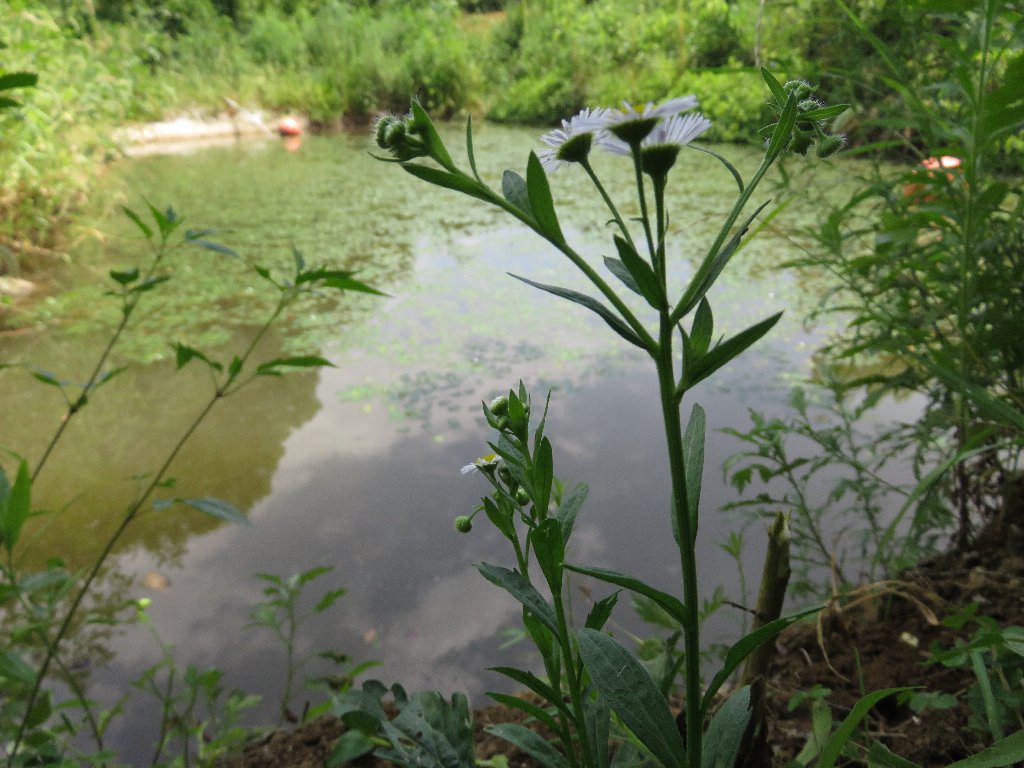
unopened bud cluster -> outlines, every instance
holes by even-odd
[[[805,156],[811,146],[815,146],[816,155],[820,158],[826,158],[838,152],[845,144],[845,136],[830,132],[829,126],[830,120],[810,117],[813,113],[826,107],[824,103],[812,96],[817,88],[801,80],[793,80],[786,83],[783,87],[787,94],[793,94],[797,100],[797,114],[792,135],[787,150]],[[778,104],[780,111],[783,105]]]
[[[379,118],[375,127],[375,139],[378,146],[382,149],[387,151],[397,160],[403,162],[428,155],[428,148],[423,136],[423,127],[419,126],[411,114],[403,118],[390,115]]]

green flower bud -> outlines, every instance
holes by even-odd
[[[507,486],[511,485],[513,482],[513,478],[510,471],[508,469],[503,463],[498,469],[497,474],[501,481]]]
[[[813,142],[811,136],[805,135],[798,133],[794,133],[789,145],[789,150],[797,154],[805,155]]]
[[[783,87],[785,92],[794,94],[799,102],[808,99],[817,88],[802,80],[790,80]]]
[[[515,494],[516,501],[520,506],[524,506],[530,503],[531,500],[529,494],[523,488],[519,488]]]
[[[472,522],[471,517],[464,515],[455,518],[454,524],[455,530],[461,533],[469,533],[472,528]]]
[[[568,139],[560,145],[555,153],[555,157],[559,160],[567,162],[582,162],[586,160],[591,150],[593,138],[593,134],[588,132],[575,135]]]
[[[506,415],[508,412],[509,401],[507,396],[503,395],[493,399],[488,408],[489,412],[496,417],[500,417]]]
[[[838,152],[845,145],[845,137],[838,135],[828,135],[818,140],[816,147],[816,153],[819,158],[826,158]]]
[[[677,144],[661,144],[642,148],[641,153],[641,166],[643,171],[653,177],[661,177],[666,176],[675,163],[681,147]]]
[[[622,141],[631,146],[638,145],[647,137],[659,122],[660,117],[650,117],[627,120],[607,127],[608,131]]]

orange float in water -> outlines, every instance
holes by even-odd
[[[283,136],[300,136],[303,132],[302,127],[298,120],[294,117],[290,116],[285,116],[278,121],[278,132]]]
[[[955,179],[954,170],[959,168],[962,163],[960,158],[953,156],[942,156],[938,158],[929,156],[919,164],[927,171],[914,171],[913,176],[927,177],[928,181],[924,183],[914,183],[905,185],[903,190],[904,196],[920,195],[935,178],[934,170],[947,170],[946,179],[951,182]],[[925,195],[923,201],[929,201],[934,198]]]

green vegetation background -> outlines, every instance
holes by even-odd
[[[826,83],[831,99],[853,103],[852,118],[842,127],[855,146],[887,137],[875,118],[886,115],[882,69],[871,48],[827,0],[522,0],[0,0],[0,71],[37,71],[40,85],[24,98],[24,107],[0,116],[0,274],[31,268],[43,259],[86,192],[100,160],[118,156],[111,129],[126,122],[154,120],[188,109],[207,114],[224,110],[227,98],[252,109],[301,113],[324,127],[363,123],[379,113],[403,111],[414,93],[431,113],[443,117],[470,113],[493,120],[550,125],[584,106],[617,105],[624,97],[639,102],[690,92],[700,94],[702,110],[715,121],[711,141],[749,140],[766,117],[757,66],[768,66],[784,79],[791,72]],[[851,4],[862,21],[913,66],[914,78],[924,85],[947,67],[946,54],[925,36],[937,31],[920,23],[923,3],[900,0],[856,0]]]

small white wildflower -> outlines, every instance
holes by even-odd
[[[686,115],[676,115],[660,121],[640,143],[642,148],[658,146],[673,146],[679,148],[685,146],[711,128],[712,122],[700,113]],[[627,156],[631,154],[630,145],[612,135],[604,135],[599,141],[600,146],[609,153]]]
[[[603,123],[603,115],[608,110],[598,109],[592,110],[588,108],[582,110],[570,119],[561,121],[562,128],[554,130],[541,136],[541,141],[554,148],[540,152],[538,156],[544,168],[549,172],[556,170],[565,163],[585,161],[590,150],[592,141]]]
[[[609,127],[618,123],[641,119],[674,117],[680,113],[696,108],[699,102],[694,94],[672,98],[656,106],[652,102],[648,102],[639,110],[628,102],[623,100],[623,109],[619,110],[611,109],[603,110],[603,127]]]
[[[462,467],[460,473],[464,475],[474,471],[482,471],[492,469],[496,467],[501,458],[494,454],[488,454],[477,459],[473,462]]]

